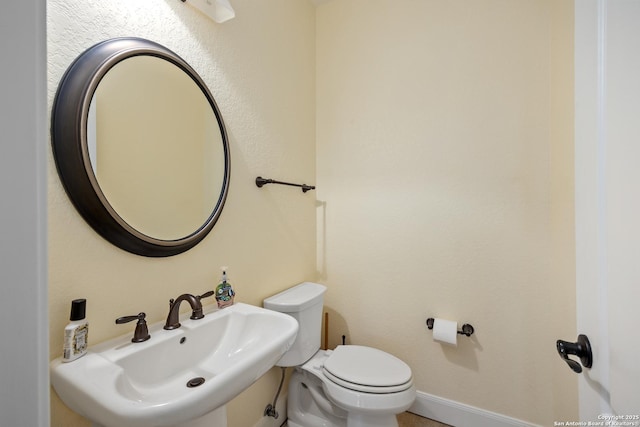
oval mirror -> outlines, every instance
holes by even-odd
[[[63,76],[54,101],[52,115],[52,146],[58,172],[65,189],[74,205],[85,220],[103,237],[120,248],[139,255],[157,257],[174,255],[186,251],[201,241],[211,230],[220,216],[228,192],[230,173],[229,147],[223,119],[215,102],[204,82],[186,62],[170,50],[156,43],[141,38],[116,38],[97,44],[78,57]]]

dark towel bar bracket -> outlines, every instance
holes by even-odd
[[[314,190],[316,186],[312,186],[304,184],[297,184],[279,181],[271,179],[261,178],[263,177],[257,177],[255,181],[256,185],[260,188],[267,184],[276,184],[292,186],[299,187],[301,188],[303,193],[305,193],[310,190]]]

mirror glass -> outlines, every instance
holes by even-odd
[[[222,116],[206,84],[190,65],[172,51],[150,40],[131,37],[123,37],[103,41],[89,48],[72,63],[62,78],[54,100],[51,118],[51,141],[58,174],[71,201],[84,220],[105,239],[122,249],[140,255],[154,257],[172,256],[188,250],[199,243],[212,229],[220,217],[229,190],[230,166],[229,144]]]
[[[206,97],[190,76],[167,60],[153,56],[135,56],[124,60],[113,66],[102,78],[93,95],[87,123],[87,139],[91,165],[100,189],[116,213],[131,227],[148,236],[163,240],[174,240],[188,236],[204,224],[213,211],[224,183],[225,159],[221,132],[215,115]]]

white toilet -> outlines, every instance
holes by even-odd
[[[295,342],[276,364],[283,367],[296,366],[290,380],[287,407],[289,427],[398,427],[396,415],[408,409],[414,401],[416,394],[410,367],[398,358],[375,348],[352,345],[339,346],[334,350],[319,350],[320,346],[323,299],[326,287],[315,283],[305,282],[264,300],[265,308],[289,314],[299,322],[299,331]]]

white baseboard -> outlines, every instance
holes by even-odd
[[[503,415],[419,391],[417,391],[416,402],[409,408],[409,412],[456,427],[541,427],[541,426]],[[276,409],[279,414],[277,419],[265,416],[258,421],[253,427],[280,427],[285,421],[287,417],[287,395],[283,394],[279,398]]]
[[[409,412],[447,424],[456,427],[540,427],[540,426],[520,420],[457,402],[419,391],[418,390],[416,400],[413,405],[409,408]]]
[[[278,401],[276,405],[276,411],[279,415],[277,419],[273,417],[264,416],[252,427],[279,427],[286,421],[287,417],[287,394],[285,393],[279,396]],[[265,407],[267,405],[265,402]]]

